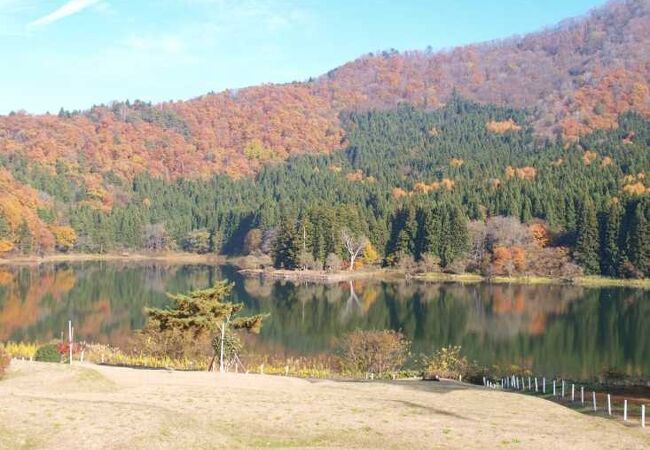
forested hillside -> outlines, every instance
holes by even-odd
[[[282,85],[266,85],[206,95],[193,100],[152,105],[144,102],[118,102],[81,111],[35,116],[19,112],[0,117],[0,255],[79,251],[105,252],[123,249],[183,247],[192,251],[269,252],[283,244],[284,266],[299,264],[295,251],[296,232],[302,236],[301,250],[324,264],[330,254],[344,255],[337,232],[342,225],[369,237],[379,260],[387,264],[420,264],[491,271],[568,272],[575,258],[589,273],[636,276],[647,273],[648,180],[648,119],[650,115],[650,0],[612,2],[586,16],[531,35],[443,51],[385,52],[365,56],[316,79]],[[523,259],[558,263],[566,266],[531,268]],[[496,236],[507,228],[522,239],[501,241]],[[533,229],[537,241],[531,242],[521,228]],[[440,238],[458,232],[454,239]]]
[[[416,263],[454,271],[471,270],[494,274],[535,273],[559,275],[579,273],[575,261],[588,273],[629,276],[647,276],[650,256],[650,206],[646,176],[650,165],[650,122],[637,113],[626,113],[618,118],[618,129],[594,132],[575,143],[538,140],[531,125],[535,117],[526,111],[473,103],[456,96],[442,109],[427,112],[410,106],[384,111],[349,113],[342,117],[348,141],[346,150],[325,155],[307,155],[290,158],[286,163],[263,167],[257,176],[237,179],[219,174],[208,180],[179,179],[170,181],[142,173],[129,182],[114,180],[123,196],[108,209],[99,207],[63,167],[54,176],[37,164],[25,165],[18,160],[6,161],[6,177],[36,187],[21,194],[37,203],[37,215],[55,232],[51,243],[39,239],[14,217],[4,215],[4,237],[22,253],[50,251],[47,245],[93,252],[140,248],[151,250],[179,248],[197,252],[221,252],[231,254],[265,253],[276,256],[276,265],[287,267],[331,265],[333,256],[346,257],[339,231],[344,228],[369,237],[375,260],[366,262],[413,267]],[[63,217],[70,227],[59,226]]]

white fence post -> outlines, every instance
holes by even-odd
[[[641,423],[643,428],[647,427],[646,426],[646,424],[645,417],[646,419],[645,412],[645,405],[642,405],[641,408]]]
[[[535,379],[535,392],[538,392],[538,380],[536,376]]]
[[[624,403],[624,416],[623,420],[626,421],[627,421],[627,401],[625,398]]]
[[[553,395],[555,398],[556,394],[556,382],[557,381],[553,380]]]
[[[592,391],[593,405],[593,409],[595,413],[597,411],[597,407],[595,391]]]
[[[543,392],[545,395],[546,391],[546,380],[544,376],[542,381],[543,385]]]
[[[581,404],[583,405],[585,404],[584,395],[584,386],[581,386]]]
[[[608,415],[610,416],[612,415],[611,410],[611,395],[609,394],[607,394],[607,399],[608,411]]]
[[[69,364],[71,365],[72,364],[73,348],[72,350],[73,336],[72,322],[70,319],[68,325],[69,345]]]
[[[571,391],[571,401],[574,402],[575,400],[575,386],[572,382]]]

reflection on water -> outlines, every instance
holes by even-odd
[[[478,285],[358,282],[335,285],[296,285],[286,282],[241,278],[232,267],[149,264],[81,263],[42,266],[38,268],[0,268],[0,340],[43,340],[60,336],[70,318],[75,322],[77,337],[119,345],[127,340],[132,330],[142,327],[144,306],[162,306],[166,304],[165,292],[180,292],[208,286],[223,278],[235,281],[234,300],[245,303],[249,312],[270,312],[271,316],[259,336],[248,340],[250,351],[289,355],[312,354],[331,351],[337,336],[354,329],[399,329],[414,341],[414,354],[428,353],[443,345],[460,344],[469,357],[486,364],[515,364],[531,366],[540,374],[587,377],[597,374],[605,367],[615,367],[633,375],[650,375],[650,296],[647,291],[621,288],[592,289],[570,286]]]

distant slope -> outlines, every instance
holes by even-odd
[[[614,2],[580,19],[569,20],[554,28],[520,38],[463,47],[444,52],[419,51],[402,53],[393,52],[364,56],[310,82],[260,86],[208,95],[188,101],[161,104],[156,106],[115,104],[110,107],[96,107],[82,114],[63,114],[59,117],[17,114],[0,118],[0,156],[17,156],[53,167],[59,160],[98,186],[104,182],[95,174],[111,172],[127,180],[140,171],[170,178],[180,176],[198,177],[218,172],[238,176],[256,172],[264,162],[285,159],[290,155],[327,152],[341,147],[343,133],[338,116],[341,111],[377,108],[390,108],[402,102],[433,109],[447,102],[454,89],[465,98],[475,101],[534,109],[536,133],[545,135],[559,134],[571,140],[594,129],[615,127],[617,114],[632,109],[650,117],[650,0]]]

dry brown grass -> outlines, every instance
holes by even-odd
[[[253,447],[298,448],[538,448],[542,449],[649,448],[650,432],[636,427],[626,427],[617,422],[580,414],[557,404],[519,394],[491,391],[450,382],[351,382],[315,381],[277,376],[233,375],[220,376],[212,373],[157,371],[86,365],[69,367],[65,365],[14,361],[9,377],[0,382],[0,448],[249,448]]]

